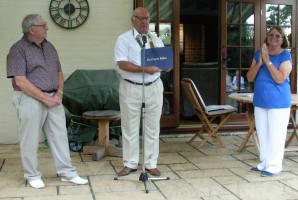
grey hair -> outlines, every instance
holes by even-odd
[[[134,10],[132,15],[131,16],[131,21],[133,21],[135,17],[136,13],[136,11]]]
[[[23,33],[27,33],[28,32],[30,27],[31,27],[37,23],[37,19],[42,16],[38,15],[40,14],[30,14],[26,16],[25,16],[22,22],[22,29]]]

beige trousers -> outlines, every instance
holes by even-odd
[[[19,138],[22,163],[25,178],[29,180],[39,179],[42,175],[38,168],[38,148],[40,135],[43,129],[46,136],[54,161],[56,172],[59,175],[70,179],[78,175],[75,169],[72,165],[69,151],[65,117],[65,113],[62,105],[51,108],[46,107],[45,105],[31,97],[20,91],[15,91],[13,97],[13,103],[17,110],[17,115],[19,123]],[[47,95],[53,95],[52,93]]]
[[[121,122],[123,145],[123,160],[124,166],[131,168],[137,168],[139,160],[139,137],[140,119],[142,103],[142,85],[135,85],[124,80],[121,80],[119,88],[119,95],[121,115]],[[160,123],[160,119],[162,110],[163,100],[163,85],[160,79],[150,85],[144,87],[145,101],[144,128],[143,132],[145,137],[144,145],[145,151],[145,167],[149,169],[156,168],[159,152],[159,143]]]

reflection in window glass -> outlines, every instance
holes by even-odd
[[[227,45],[240,45],[240,32],[239,27],[240,29],[239,25],[228,25],[227,28]]]
[[[227,56],[228,54],[227,63],[227,67],[230,68],[239,68],[240,66],[240,48],[230,47],[228,48],[227,49],[227,53],[228,51]]]
[[[238,24],[240,21],[240,2],[229,2],[227,6],[228,6],[227,13],[227,23],[230,24]]]
[[[239,69],[235,70],[226,70],[226,93],[230,93],[242,91],[243,93],[243,91],[247,92],[250,91],[250,85],[247,80],[246,76],[247,70],[241,70],[241,71],[241,73]]]
[[[267,26],[266,29],[266,33],[268,33],[272,27],[273,26]]]
[[[162,79],[165,91],[173,91],[173,74],[172,70],[171,72],[166,72],[162,71],[161,74],[161,79]]]
[[[228,93],[232,93],[233,91],[233,86],[232,82],[234,74],[232,70],[226,70],[226,92]]]
[[[283,26],[291,26],[291,20],[292,10],[292,6],[288,5],[280,5],[279,8],[279,14],[280,12],[279,18],[280,22],[279,24]]]
[[[250,3],[242,3],[242,8],[241,19],[241,23],[246,24],[254,24],[254,4]]]
[[[274,4],[266,4],[266,24],[271,25],[278,25],[278,5]]]
[[[174,106],[173,104],[173,100],[172,96],[166,95],[165,95],[163,99],[162,115],[173,115],[173,110]]]
[[[181,55],[182,54],[184,50],[184,26],[185,25],[181,24],[179,26],[179,38],[180,50]]]
[[[292,47],[291,34],[291,27],[282,27],[289,42],[289,47]]]
[[[252,46],[254,45],[254,25],[242,25],[241,28],[241,45]]]
[[[174,0],[160,0],[159,4],[159,8],[160,20],[165,20],[170,21],[172,20],[173,12],[173,3],[172,1]]]
[[[242,87],[242,92],[252,92],[251,84],[252,83],[248,82],[246,75],[248,71],[249,70],[242,70],[241,73],[241,75],[244,79],[244,85]]]
[[[151,21],[156,21],[157,19],[157,8],[156,10],[157,4],[157,0],[144,0],[144,7],[147,8],[148,12],[149,10]]]
[[[165,45],[171,45],[171,23],[160,23],[159,26],[159,36],[162,40]]]
[[[233,75],[232,82],[232,88],[234,91],[238,91],[243,90],[245,89],[245,85],[244,76],[243,76],[241,72],[240,74],[240,70],[235,70],[234,77]]]
[[[149,26],[149,31],[152,32],[156,32],[156,23],[150,23]]]

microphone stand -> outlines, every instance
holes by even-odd
[[[142,171],[139,177],[139,181],[142,181],[144,185],[146,194],[147,193],[149,193],[148,185],[148,181],[151,180],[170,180],[170,177],[151,177],[149,178],[145,168],[145,131],[144,133],[145,127],[145,81],[145,46],[147,42],[147,37],[146,35],[142,35],[142,52],[141,57],[142,77],[142,98],[141,111],[140,120],[139,135],[142,135],[142,144],[141,142],[142,148],[143,158],[142,167]],[[115,177],[114,180],[118,180],[119,178],[120,177]]]
[[[142,35],[142,43],[143,41],[142,50],[141,60],[142,72],[142,102],[141,107],[140,126],[140,134],[142,134],[142,148],[143,158],[142,167],[142,171],[139,177],[139,181],[142,181],[144,184],[146,194],[147,193],[149,193],[148,185],[148,181],[151,180],[168,180],[171,178],[169,177],[151,177],[149,178],[145,168],[145,131],[144,133],[145,127],[145,83],[145,46],[147,42],[147,38],[146,35]]]

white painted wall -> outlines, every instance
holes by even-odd
[[[50,17],[48,12],[50,0],[0,0],[0,66],[0,102],[0,144],[6,144],[17,143],[17,122],[15,110],[11,103],[12,89],[10,80],[6,78],[6,56],[12,44],[22,37],[21,22],[25,15],[34,13],[41,14],[48,23],[49,30],[48,33],[48,40],[54,44],[58,51],[66,79],[75,69],[112,69],[116,67],[113,61],[113,49],[115,40],[118,35],[130,28],[130,18],[133,8],[133,1],[129,0],[88,0],[90,8],[90,13],[86,22],[79,28],[72,30],[63,29],[54,24]]]

